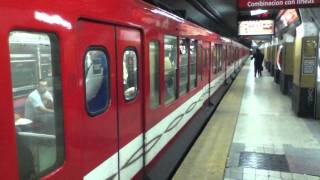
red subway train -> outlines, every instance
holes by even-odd
[[[0,99],[0,179],[161,179],[168,178],[190,146],[224,92],[241,67],[249,52],[245,46],[200,27],[177,16],[140,0],[129,0],[107,1],[100,0],[34,1],[19,0],[15,1],[2,0],[0,4],[0,54],[1,68],[0,91],[2,95]]]

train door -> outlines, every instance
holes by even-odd
[[[79,21],[77,29],[78,47],[78,55],[79,63],[83,70],[84,86],[85,92],[84,97],[85,103],[84,107],[86,112],[82,115],[82,137],[79,137],[79,141],[82,141],[82,147],[81,151],[82,157],[82,163],[84,174],[84,179],[99,179],[119,176],[118,175],[118,158],[117,154],[118,150],[117,109],[116,70],[115,27],[111,25],[89,22],[91,21]]]
[[[143,145],[142,110],[142,103],[143,99],[142,95],[143,91],[142,76],[142,61],[143,59],[141,47],[141,34],[139,30],[122,27],[116,27],[117,59],[117,65],[118,85],[117,87],[118,95],[119,135],[119,157],[120,179],[131,179],[143,166],[143,154],[142,149]]]

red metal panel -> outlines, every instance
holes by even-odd
[[[110,104],[105,112],[91,118],[85,111],[82,115],[83,117],[81,122],[83,135],[82,139],[83,143],[82,148],[82,164],[85,175],[105,160],[118,151],[117,130],[117,92],[115,79],[116,75],[115,36],[115,31],[114,26],[83,21],[79,21],[77,29],[78,31],[78,45],[77,56],[79,61],[78,65],[84,67],[84,59],[87,49],[91,46],[96,46],[105,48],[107,52],[110,78]],[[84,99],[85,95],[83,93],[81,98]],[[84,108],[85,104],[83,104]]]
[[[10,67],[8,43],[8,35],[9,33],[5,31],[5,28],[1,28],[0,33],[1,38],[0,45],[2,47],[0,50],[0,60],[1,64],[0,77],[1,75],[0,82],[0,90],[1,94],[0,105],[0,138],[1,136],[0,145],[0,177],[3,179],[14,179],[12,180],[18,179],[18,168],[17,151],[17,147],[15,141],[16,136],[15,133],[13,110],[12,91],[10,75]]]

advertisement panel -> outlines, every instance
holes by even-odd
[[[257,9],[261,8],[266,9],[272,9],[277,8],[281,9],[294,8],[309,7],[313,7],[320,6],[320,0],[238,0],[238,6],[240,10],[243,9]]]
[[[256,20],[252,21],[240,21],[239,24],[239,29],[238,34],[241,35],[270,35],[274,34],[274,21],[272,20]]]

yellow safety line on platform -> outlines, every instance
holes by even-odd
[[[220,103],[215,112],[198,138],[176,173],[173,178],[175,180],[222,180],[224,176],[224,171],[228,156],[230,146],[232,142],[240,109],[242,97],[243,96],[245,84],[247,77],[248,70],[250,66],[247,62]]]

